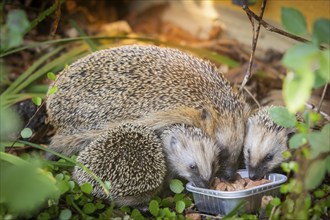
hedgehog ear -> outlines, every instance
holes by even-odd
[[[210,113],[206,108],[202,108],[198,110],[200,110],[200,116],[202,120],[208,120],[206,119],[210,118]]]
[[[176,137],[174,136],[172,136],[170,140],[170,146],[173,148],[177,145],[178,141]]]

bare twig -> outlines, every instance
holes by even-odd
[[[251,97],[258,106],[259,109],[261,106],[259,102],[258,101],[250,91],[245,87],[244,86],[244,90],[248,93],[248,95],[252,96]]]
[[[311,41],[302,37],[292,34],[281,29],[275,27],[269,24],[256,15],[256,14],[247,7],[243,7],[243,8],[248,15],[249,16],[253,17],[256,20],[261,23],[262,26],[268,31],[274,32],[276,33],[292,39],[301,42],[306,43],[310,43]],[[322,45],[320,45],[321,50],[322,49],[326,49],[326,47]]]
[[[320,111],[323,103],[326,92],[327,91],[328,83],[326,83],[326,85],[324,87],[320,101],[317,108],[318,112]]]
[[[330,121],[330,116],[327,114],[321,111],[319,110],[321,109],[317,109],[314,105],[309,103],[305,103],[306,108],[310,109],[311,110],[315,111],[319,113],[328,121]]]
[[[240,88],[240,92],[243,90],[247,82],[251,76],[251,69],[253,64],[253,60],[256,48],[259,35],[261,26],[261,22],[259,21],[257,22],[259,22],[257,27],[255,31],[254,28],[254,23],[252,19],[251,20],[251,15],[247,13],[248,16],[251,22],[253,29],[253,36],[252,51],[250,56],[249,65],[246,73],[243,80],[242,84]],[[263,0],[262,2],[260,15],[259,16],[259,20],[263,20],[262,19],[265,9],[267,1],[268,0]],[[247,8],[249,7],[245,4],[242,9]]]
[[[273,26],[269,24],[256,15],[256,14],[247,7],[243,7],[243,8],[248,15],[251,16],[261,24],[266,30],[280,34],[293,39],[297,41],[303,42],[305,43],[310,42],[310,41],[306,39],[301,37],[287,32]]]
[[[56,0],[56,6],[55,19],[52,25],[51,33],[50,34],[51,36],[55,36],[56,31],[60,20],[61,14],[61,2],[60,0]]]

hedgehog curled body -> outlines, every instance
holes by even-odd
[[[110,192],[110,199],[118,205],[127,205],[136,206],[146,203],[162,189],[166,173],[166,164],[160,139],[155,135],[153,131],[143,126],[134,125],[127,123],[104,131],[93,139],[78,155],[77,160],[86,166],[103,181],[109,181],[111,185]],[[93,186],[93,194],[97,197],[105,199],[106,195],[101,186],[97,183],[95,179],[78,166],[76,166],[72,176],[80,185],[86,182],[90,182]]]
[[[225,166],[220,167],[220,176],[229,179],[234,176],[237,168],[237,160],[243,147],[245,126],[249,112],[249,108],[243,98],[234,92],[229,84],[213,65],[205,61],[192,56],[175,49],[148,46],[128,45],[95,52],[77,61],[62,71],[56,83],[58,92],[48,98],[47,107],[49,118],[52,124],[60,130],[91,130],[105,128],[107,123],[140,119],[146,116],[155,115],[155,122],[159,128],[174,124],[182,123],[202,129],[208,136],[212,138],[221,151],[220,160]],[[67,150],[56,147],[56,142],[51,149],[62,152]],[[151,127],[156,126],[150,123]]]
[[[132,123],[125,123],[104,131],[97,137],[79,153],[77,160],[88,167],[98,176],[104,181],[109,181],[111,184],[110,194],[113,201],[119,205],[126,205],[135,206],[142,205],[149,201],[155,195],[162,191],[163,186],[167,184],[172,177],[180,177],[185,179],[200,187],[208,187],[210,182],[213,178],[215,167],[217,167],[217,154],[209,154],[212,152],[218,152],[217,148],[213,142],[200,129],[183,125],[176,125],[169,127],[158,137],[155,131],[143,125]],[[73,176],[79,184],[86,182],[91,182],[94,187],[93,194],[101,198],[106,197],[100,185],[97,184],[93,178],[86,173],[80,168],[76,166]],[[183,132],[187,138],[181,139]],[[190,146],[194,146],[192,152]],[[206,150],[211,147],[212,151]]]
[[[244,158],[246,167],[248,170],[250,179],[255,180],[263,178],[267,174],[276,169],[279,168],[281,163],[285,160],[281,154],[288,149],[288,140],[290,136],[294,133],[294,129],[289,129],[278,125],[272,120],[269,114],[269,110],[273,106],[266,106],[259,109],[248,118],[246,135],[245,139],[244,148]]]

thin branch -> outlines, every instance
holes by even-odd
[[[245,86],[252,74],[251,75],[251,70],[253,63],[254,56],[256,48],[259,35],[261,26],[261,24],[260,20],[262,20],[266,5],[267,1],[268,0],[263,0],[262,2],[260,15],[259,18],[258,25],[256,31],[253,30],[253,38],[252,51],[250,56],[249,65],[246,73],[245,74],[242,84],[240,88],[240,93],[244,88]],[[251,15],[247,13],[248,16],[252,24],[253,29],[254,29],[253,20],[252,22]],[[249,7],[245,4],[242,9],[247,8]]]
[[[52,25],[51,31],[50,35],[53,36],[55,36],[56,30],[57,30],[61,15],[61,0],[56,0],[56,6],[55,19]]]
[[[320,111],[323,103],[326,92],[327,91],[328,83],[326,83],[326,85],[324,87],[320,101],[317,108],[318,112]]]
[[[304,38],[290,33],[275,27],[269,24],[256,15],[256,14],[247,7],[243,7],[243,8],[248,15],[252,17],[259,22],[260,22],[263,27],[268,31],[274,32],[276,33],[292,39],[301,42],[306,43],[310,43],[311,41]],[[322,49],[326,49],[326,47],[322,45],[320,45],[321,50]]]
[[[258,108],[261,108],[261,106],[259,102],[258,101],[250,91],[245,87],[244,86],[244,90],[248,93],[248,95],[252,96],[251,97],[258,106]]]
[[[328,121],[330,121],[330,116],[327,114],[321,111],[319,110],[321,109],[317,109],[314,105],[309,103],[305,103],[306,108],[307,108],[314,111],[319,113]]]

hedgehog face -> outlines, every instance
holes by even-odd
[[[209,188],[211,182],[218,167],[218,159],[219,150],[211,139],[204,134],[200,129],[183,125],[181,126],[173,126],[162,134],[163,145],[166,153],[167,159],[173,171],[178,175],[189,181],[194,185],[198,187]]]
[[[239,164],[238,159],[242,150],[244,141],[245,126],[243,121],[239,122],[235,122],[222,127],[218,129],[216,133],[216,137],[218,148],[220,148],[219,162],[220,166],[220,170],[217,175],[222,178],[228,181],[234,181],[235,177]]]
[[[268,127],[265,122],[260,124],[257,118],[252,117],[248,120],[247,127],[247,133],[245,138],[244,149],[244,155],[246,167],[249,172],[249,178],[253,180],[261,179],[267,174],[276,168],[278,168],[284,160],[282,153],[287,149],[288,133],[288,129],[282,128],[278,126]]]

